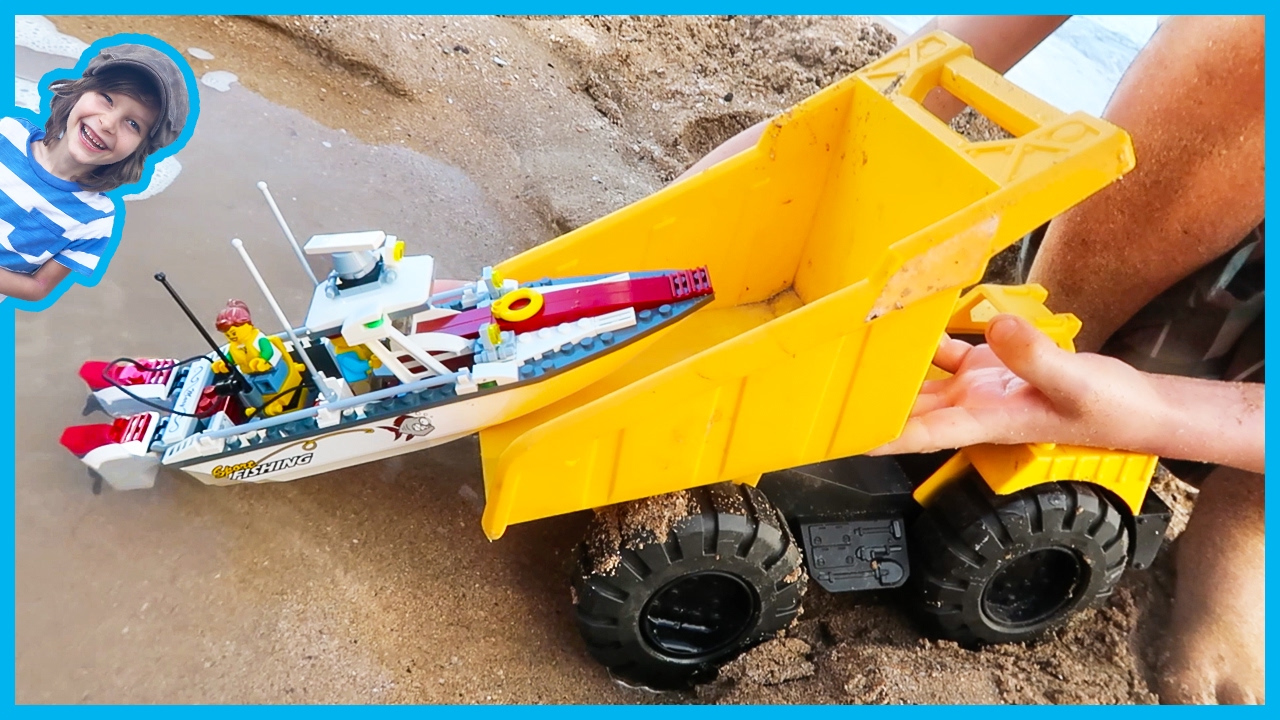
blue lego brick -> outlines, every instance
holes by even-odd
[[[690,312],[708,301],[710,297],[698,297],[669,304],[665,304],[656,309],[638,311],[636,325],[616,331],[608,331],[594,337],[585,338],[577,343],[566,345],[558,351],[546,354],[540,359],[527,361],[521,365],[520,372],[521,379],[534,379],[563,370],[583,359],[600,354],[616,346],[625,344],[652,331],[659,325],[668,321],[671,317]],[[661,275],[665,273],[651,273],[648,275]],[[633,272],[633,276],[641,275]]]
[[[664,277],[673,272],[678,272],[674,270],[663,270],[661,271],[650,271],[632,272],[628,274],[634,279],[640,279],[656,277]]]
[[[564,278],[558,278],[554,280],[545,278],[529,283],[523,283],[522,286],[527,287],[549,287],[553,288],[557,285],[591,282],[605,279],[620,273],[605,273],[603,274],[597,274]],[[631,273],[632,277],[636,277],[636,273]]]

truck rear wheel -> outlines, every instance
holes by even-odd
[[[681,688],[713,677],[720,665],[750,647],[777,634],[797,617],[806,583],[800,549],[780,515],[760,491],[747,485],[721,484],[616,506],[597,514],[582,548],[573,587],[579,628],[591,654],[621,680],[657,689]],[[666,528],[658,517],[674,505],[682,509]]]
[[[1073,614],[1107,599],[1125,569],[1129,545],[1128,530],[1122,513],[1100,490],[1083,483],[1052,483],[997,497],[976,473],[943,489],[912,527],[910,547],[914,581],[926,619],[945,637],[967,644],[1031,641],[1066,622]]]

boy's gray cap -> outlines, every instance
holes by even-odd
[[[85,78],[111,68],[130,68],[143,71],[153,79],[160,94],[160,106],[156,122],[150,132],[155,148],[164,147],[176,139],[184,127],[189,109],[189,101],[185,79],[177,64],[167,55],[153,48],[138,44],[124,44],[103,49],[88,65],[84,73]]]

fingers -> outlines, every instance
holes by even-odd
[[[954,339],[944,334],[935,353],[933,364],[948,373],[956,373],[964,359],[973,348],[969,343]]]
[[[872,455],[919,453],[962,447],[990,442],[996,437],[990,423],[978,422],[967,410],[960,408],[943,408],[923,416],[910,418],[898,438],[868,453]]]
[[[1066,413],[1078,413],[1089,396],[1093,383],[1074,355],[1060,348],[1047,336],[1021,317],[1000,314],[989,323],[985,336],[992,351],[1010,370],[1046,395],[1059,410]]]
[[[910,413],[908,416],[913,418],[925,415],[948,406],[951,404],[951,400],[942,392],[931,392],[926,386],[917,397]]]
[[[935,354],[933,364],[944,371],[953,375],[957,373],[965,359],[974,347],[969,343],[951,338],[944,333]],[[922,415],[945,406],[949,401],[945,396],[945,389],[952,383],[950,379],[924,381],[910,415],[912,417]]]
[[[918,418],[948,407],[952,407],[952,400],[948,395],[947,390],[955,380],[950,378],[943,380],[934,380],[924,382],[916,398],[908,418]]]

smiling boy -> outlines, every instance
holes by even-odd
[[[179,66],[165,54],[145,45],[125,44],[103,49],[88,65],[81,78],[53,81],[49,117],[43,130],[23,119],[7,117],[0,120],[0,247],[0,295],[40,301],[73,270],[85,276],[92,276],[113,232],[115,205],[105,192],[140,180],[147,156],[174,141],[183,131],[189,106],[186,84]]]

